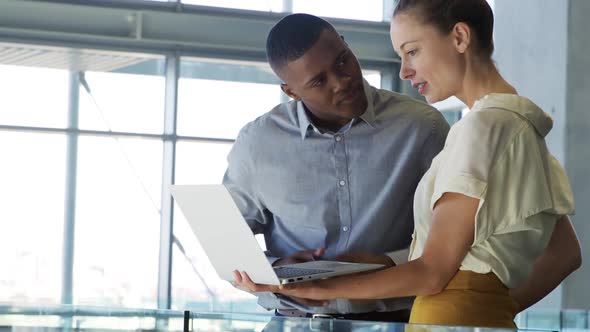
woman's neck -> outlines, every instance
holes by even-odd
[[[517,94],[516,89],[507,82],[500,74],[491,60],[487,62],[478,61],[465,64],[467,67],[463,82],[461,91],[457,93],[457,97],[470,108],[472,108],[475,102],[485,96],[492,93],[500,93]]]

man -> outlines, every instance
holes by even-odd
[[[267,56],[272,69],[282,81],[281,89],[294,100],[279,105],[242,129],[228,157],[229,165],[223,180],[253,232],[264,234],[269,259],[274,266],[311,260],[319,256],[330,259],[345,257],[350,260],[381,263],[392,266],[396,260],[406,260],[413,227],[413,195],[419,181],[443,146],[449,127],[440,113],[428,105],[399,94],[373,88],[363,79],[358,60],[329,22],[311,15],[293,14],[284,18],[273,27],[267,38]],[[269,293],[261,293],[258,303],[267,309],[275,309],[277,315],[310,317],[314,313],[349,319],[385,321],[407,321],[412,298],[375,301],[355,301],[337,300],[323,306],[304,299],[289,298]]]

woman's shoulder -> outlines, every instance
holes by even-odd
[[[480,146],[485,146],[489,147],[506,144],[516,136],[528,124],[523,119],[513,112],[507,112],[501,108],[483,108],[471,110],[458,122],[452,127],[449,136],[451,141],[455,141],[461,144],[468,144],[475,147]]]
[[[455,156],[449,160],[455,161],[462,155],[467,156],[471,163],[490,169],[503,156],[505,151],[516,142],[525,142],[527,146],[538,137],[525,117],[516,112],[511,111],[499,104],[483,104],[479,103],[451,128],[445,147],[448,152]]]
[[[479,128],[488,128],[492,130],[510,130],[517,131],[527,126],[536,131],[539,136],[543,137],[547,135],[552,128],[553,124],[552,118],[533,102],[527,98],[514,94],[507,94],[495,93],[487,95],[476,102],[473,107],[470,113],[472,116],[470,120],[473,125],[479,125]]]

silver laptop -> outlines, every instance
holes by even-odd
[[[381,264],[366,264],[331,261],[317,261],[273,267],[268,260],[226,188],[222,185],[171,185],[172,195],[185,216],[202,247],[220,278],[229,281],[234,280],[233,270],[245,271],[255,283],[275,285],[300,282],[383,268]]]

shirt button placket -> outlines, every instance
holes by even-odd
[[[337,189],[338,201],[338,210],[340,222],[339,231],[340,229],[340,234],[338,242],[338,250],[345,252],[347,250],[348,240],[350,236],[351,228],[350,194],[349,191],[351,189],[346,186],[350,184],[347,182],[348,170],[346,152],[346,147],[344,137],[342,134],[336,134],[333,136],[334,144],[334,149],[336,164]]]

